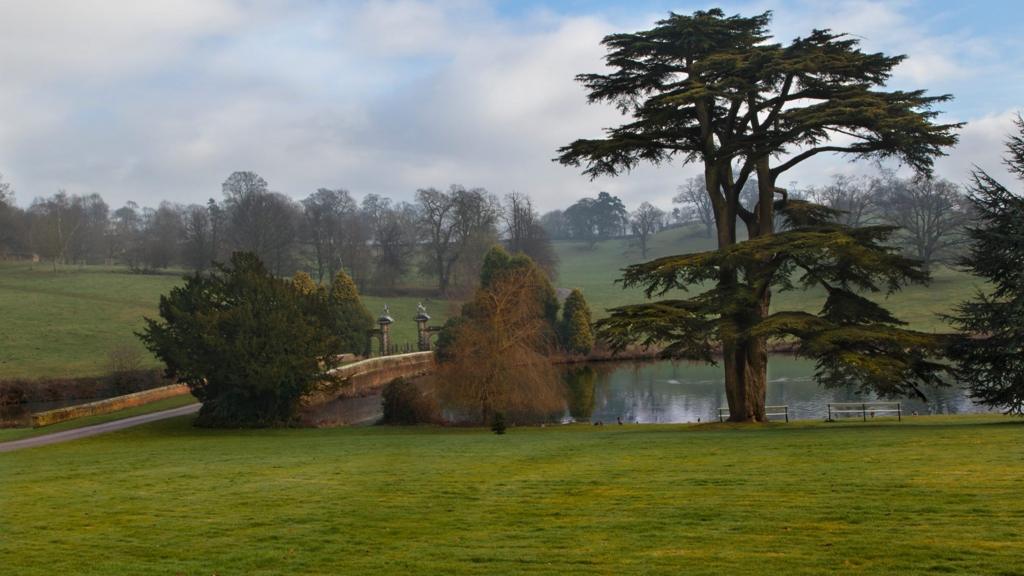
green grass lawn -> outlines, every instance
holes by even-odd
[[[638,247],[625,240],[608,240],[590,248],[584,243],[561,241],[554,243],[560,262],[560,273],[556,284],[561,287],[582,289],[596,317],[604,316],[604,309],[625,304],[641,302],[644,298],[642,289],[635,288],[626,290],[613,282],[621,276],[620,269],[629,264],[645,261]],[[949,313],[954,305],[974,295],[978,287],[984,286],[979,280],[961,271],[939,266],[933,272],[933,280],[928,286],[913,286],[890,296],[878,295],[879,300],[913,328],[926,331],[947,332],[952,329],[937,316],[943,313]],[[646,260],[675,254],[709,250],[715,247],[714,240],[705,238],[695,226],[662,231],[652,239]],[[795,291],[776,293],[773,297],[773,308],[818,311],[824,301],[824,292],[815,290],[807,292]]]
[[[733,428],[729,425],[518,428],[501,437],[478,429],[408,428],[221,430],[194,429],[182,418],[66,444],[1,454],[0,572],[12,574],[704,574],[1024,574],[1024,422],[1007,416],[916,417],[902,423],[793,424]]]
[[[48,264],[0,263],[0,378],[47,378],[97,376],[108,372],[108,354],[116,347],[127,346],[139,350],[146,367],[158,367],[158,361],[145,350],[134,333],[144,326],[143,317],[156,317],[159,297],[181,282],[181,274],[144,275],[131,273],[126,268],[91,266],[61,268],[55,273]],[[364,301],[374,318],[380,315],[383,305],[387,303],[396,322],[392,325],[393,343],[416,343],[415,310],[420,299],[411,297],[365,297]],[[436,324],[444,323],[452,306],[448,301],[426,299],[425,303]]]
[[[0,442],[12,441],[84,427],[175,408],[197,402],[196,397],[186,394],[160,400],[142,405],[104,414],[79,418],[39,428],[0,428]]]

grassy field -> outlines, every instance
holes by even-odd
[[[119,346],[132,346],[144,354],[148,366],[157,366],[156,360],[146,353],[133,333],[143,326],[142,316],[155,315],[159,296],[182,281],[178,274],[154,275],[133,274],[122,268],[94,267],[69,267],[54,273],[48,265],[0,263],[0,374],[0,378],[25,377],[29,378],[91,376],[106,373],[108,352]],[[643,300],[641,290],[625,291],[613,282],[626,264],[642,261],[638,248],[623,239],[598,243],[593,249],[575,242],[555,242],[561,264],[556,286],[582,288],[598,318],[609,307]],[[967,274],[946,268],[936,269],[933,283],[926,287],[913,287],[888,298],[887,305],[915,328],[931,331],[950,330],[936,315],[950,310],[954,304],[974,294],[978,282]],[[419,298],[363,296],[365,304],[376,318],[387,303],[396,322],[392,326],[394,343],[415,345],[415,326],[412,320]],[[693,228],[667,230],[653,238],[648,258],[712,248],[712,241],[694,234]],[[775,307],[816,310],[824,299],[821,293],[788,292],[774,296]],[[438,326],[457,308],[454,302],[427,298],[423,301]],[[428,278],[411,279],[418,286],[428,286]]]
[[[52,378],[102,375],[108,371],[108,353],[117,347],[126,346],[139,350],[148,368],[160,365],[142,346],[133,333],[143,327],[143,317],[156,315],[159,297],[181,282],[179,274],[149,275],[134,274],[122,268],[92,266],[63,268],[56,272],[47,266],[0,262],[0,378]],[[407,297],[383,298],[365,296],[364,301],[375,318],[381,313],[384,303],[388,304],[396,321],[392,328],[394,342],[416,344],[414,316],[419,299]],[[437,324],[444,323],[451,305],[445,301],[428,301],[424,303]]]
[[[569,242],[556,242],[555,247],[560,260],[560,273],[557,283],[560,287],[582,289],[596,316],[600,317],[607,308],[642,301],[644,297],[641,289],[625,290],[614,282],[620,275],[620,269],[629,264],[644,261],[637,246],[632,246],[628,240],[609,240],[590,248],[585,243]],[[879,295],[883,303],[914,328],[927,331],[947,332],[951,329],[936,315],[949,312],[956,303],[973,296],[981,282],[964,272],[939,266],[933,272],[933,281],[928,286],[913,286],[891,296]],[[714,249],[714,241],[703,237],[695,227],[666,230],[652,239],[647,259],[677,254]],[[778,309],[818,311],[824,300],[823,292],[792,291],[773,295],[773,306]]]
[[[727,425],[517,428],[502,437],[477,429],[403,428],[239,430],[194,429],[182,418],[67,444],[1,454],[0,574],[724,574],[1024,574],[1024,422],[1006,416],[926,417],[897,423],[799,424],[731,428]]]

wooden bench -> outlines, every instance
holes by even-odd
[[[788,413],[788,405],[778,405],[776,406],[765,406],[765,416],[769,419],[774,416],[781,416],[785,418],[785,422],[789,422]],[[718,415],[720,422],[724,422],[729,417],[730,413],[728,408],[718,408]]]
[[[895,413],[900,421],[902,416],[901,404],[898,402],[885,402],[878,401],[874,402],[852,402],[828,403],[828,417],[827,421],[833,422],[837,416],[850,416],[861,415],[864,422],[866,422],[869,416],[873,418],[877,413],[891,414]]]

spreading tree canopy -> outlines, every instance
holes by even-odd
[[[973,175],[973,184],[970,200],[974,207],[977,225],[967,230],[973,246],[961,263],[976,275],[988,280],[992,288],[988,293],[981,292],[973,299],[960,304],[950,320],[966,335],[953,342],[950,355],[957,360],[976,400],[990,406],[1001,407],[1013,413],[1024,414],[1024,197],[1013,193],[982,170],[976,170]],[[1016,124],[1019,133],[1009,139],[1006,163],[1012,173],[1024,181],[1024,120],[1018,116]]]
[[[343,351],[341,340],[323,319],[329,317],[328,304],[321,291],[304,291],[300,284],[271,275],[259,259],[251,253],[234,253],[229,264],[217,264],[211,274],[197,273],[186,278],[186,282],[161,298],[159,306],[160,320],[146,319],[146,326],[140,337],[147,347],[166,364],[168,375],[188,384],[192,393],[203,403],[197,423],[214,426],[265,425],[286,424],[294,418],[301,398],[321,382],[333,380],[328,372],[333,357]]]
[[[715,9],[686,15],[672,14],[648,31],[606,36],[608,73],[577,76],[589,91],[589,102],[612,102],[630,121],[607,130],[604,138],[578,140],[560,149],[559,162],[580,167],[591,177],[620,175],[642,163],[700,163],[715,219],[718,251],[668,257],[625,269],[624,286],[644,286],[649,296],[708,282],[714,287],[695,296],[621,307],[599,323],[599,331],[617,347],[635,341],[663,345],[669,355],[712,361],[714,351],[721,350],[731,420],[763,421],[769,339],[788,339],[796,344],[800,353],[817,360],[819,379],[830,384],[854,384],[890,394],[919,393],[920,384],[936,382],[943,366],[928,360],[941,346],[935,337],[908,330],[884,308],[861,296],[862,292],[892,291],[927,278],[917,264],[884,247],[891,227],[851,228],[837,224],[829,209],[791,198],[776,183],[780,177],[804,161],[824,153],[839,153],[853,158],[898,159],[922,173],[930,172],[933,159],[956,141],[955,124],[936,124],[933,106],[951,98],[918,91],[885,90],[885,82],[904,57],[862,52],[856,39],[826,30],[816,30],[785,45],[772,42],[768,30],[771,12],[745,18]],[[829,296],[818,314],[785,311],[770,313],[771,290],[822,287]],[[739,201],[745,183],[757,180],[757,200],[749,210]],[[786,231],[775,234],[776,211],[787,221]],[[737,243],[737,220],[745,227],[749,241]]]

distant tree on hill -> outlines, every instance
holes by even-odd
[[[301,211],[294,201],[282,194],[269,191],[267,182],[254,172],[234,172],[222,185],[227,231],[231,247],[235,250],[255,253],[275,274],[285,274],[293,269]]]
[[[418,239],[416,234],[417,216],[414,206],[404,202],[393,205],[390,199],[373,194],[369,194],[362,200],[361,215],[368,223],[371,234],[373,251],[371,257],[373,266],[372,287],[380,293],[394,292],[399,281],[410,269],[415,259]]]
[[[576,240],[586,241],[591,248],[597,241],[612,238],[624,234],[629,219],[628,214],[621,199],[606,192],[600,192],[596,198],[582,198],[565,210],[564,215],[569,226],[571,237]]]
[[[632,232],[638,244],[640,245],[643,257],[647,256],[648,243],[651,237],[659,231],[664,224],[665,213],[661,210],[647,202],[643,202],[632,215],[630,222]]]
[[[343,351],[340,339],[326,322],[328,302],[321,291],[305,295],[290,280],[275,278],[253,254],[235,253],[228,265],[216,265],[212,273],[188,276],[184,285],[174,288],[160,300],[158,320],[146,319],[146,327],[139,335],[146,347],[165,363],[168,376],[186,383],[202,404],[196,424],[211,426],[265,426],[287,424],[293,420],[301,398],[321,382],[330,380],[331,359]]]
[[[322,281],[326,278],[331,278],[342,266],[342,252],[345,241],[344,237],[348,216],[355,213],[357,208],[356,203],[347,191],[342,189],[333,190],[321,188],[302,201],[305,236],[312,247],[316,265],[317,280]]]
[[[522,253],[528,256],[552,278],[556,277],[558,260],[547,232],[543,227],[528,195],[522,193],[514,192],[507,195],[501,212],[505,227],[505,234],[509,251],[513,253]]]
[[[879,185],[882,180],[875,178],[835,175],[829,185],[810,189],[808,193],[809,198],[815,202],[835,210],[837,214],[837,221],[847,226],[856,227],[872,224],[877,218],[877,210],[879,202]]]
[[[877,198],[879,218],[882,222],[900,228],[896,237],[906,249],[908,253],[922,262],[926,271],[936,261],[949,260],[952,255],[965,244],[965,227],[971,220],[970,204],[958,185],[945,180],[928,178],[898,179],[890,176],[878,184]]]
[[[961,259],[961,265],[988,282],[992,288],[959,305],[950,320],[965,335],[955,340],[951,348],[951,356],[957,360],[962,378],[968,385],[974,398],[987,406],[999,407],[1016,414],[1024,414],[1024,285],[1024,197],[1020,192],[1013,193],[982,170],[975,169],[969,199],[977,216],[976,223],[966,231],[971,241],[970,253]],[[1018,116],[1016,123],[1017,132],[1007,143],[1008,153],[1005,162],[1013,174],[1024,182],[1024,121]]]
[[[542,226],[552,240],[562,240],[570,238],[571,234],[569,224],[563,210],[553,210],[544,214],[540,220]]]
[[[184,208],[182,215],[182,233],[181,254],[183,263],[191,269],[202,271],[209,267],[217,257],[213,225],[209,207],[193,204]]]
[[[673,199],[674,203],[682,205],[687,220],[700,223],[704,227],[705,238],[712,238],[715,227],[715,216],[710,197],[707,193],[705,179],[701,176],[697,176],[687,180],[683,185],[679,186],[677,194]]]
[[[496,228],[501,204],[483,188],[469,189],[459,185],[452,185],[446,193],[432,188],[418,190],[416,197],[421,229],[424,235],[426,255],[424,271],[437,278],[439,293],[448,294],[452,291],[454,281],[461,275],[465,282],[475,282],[483,256],[497,238]]]

